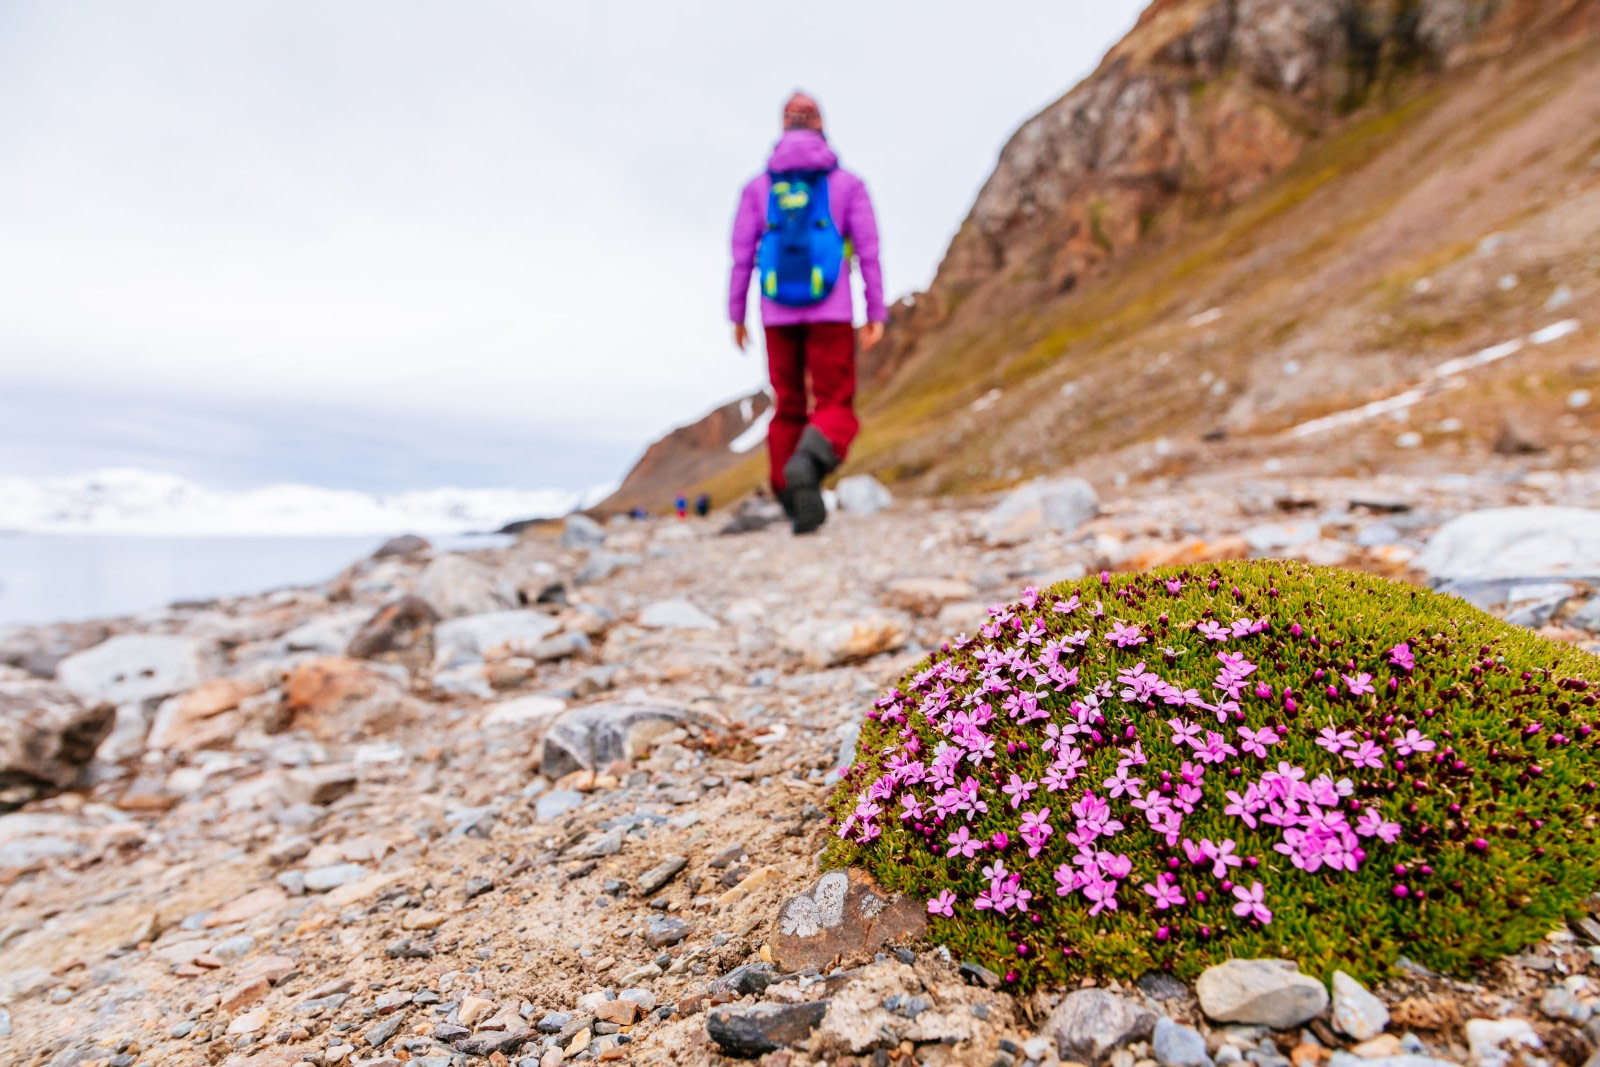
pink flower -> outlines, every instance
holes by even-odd
[[[1259,882],[1254,882],[1249,889],[1239,886],[1233,887],[1233,893],[1239,902],[1234,905],[1232,909],[1235,915],[1256,920],[1264,925],[1271,922],[1273,915],[1264,905],[1264,886]]]
[[[1378,769],[1383,767],[1383,747],[1368,740],[1362,742],[1357,748],[1345,751],[1344,756],[1352,762],[1357,767],[1372,769]]]
[[[1198,747],[1196,739],[1201,732],[1201,726],[1176,718],[1168,720],[1168,724],[1173,731],[1171,742],[1174,746],[1187,745]]]
[[[954,893],[949,890],[942,890],[937,896],[928,900],[927,905],[928,912],[933,915],[942,915],[946,917],[953,917],[954,912],[953,908],[957,899]]]
[[[1076,890],[1079,886],[1079,872],[1075,870],[1071,864],[1062,862],[1054,872],[1054,877],[1058,885],[1056,892],[1057,896],[1067,896]]]
[[[1173,578],[1165,579],[1165,588],[1170,595],[1177,595],[1181,590],[1183,586],[1181,579]]]
[[[921,802],[915,795],[907,794],[902,797],[902,803],[905,809],[900,816],[901,821],[919,820],[923,817]]]
[[[1128,767],[1124,766],[1119,768],[1115,776],[1106,778],[1102,784],[1108,791],[1111,798],[1118,798],[1126,794],[1133,797],[1140,796],[1139,790],[1144,780],[1138,777],[1130,777],[1130,771]]]
[[[1332,727],[1326,727],[1321,730],[1316,743],[1331,753],[1337,755],[1344,749],[1348,747],[1354,747],[1354,734],[1349,731],[1339,731]]]
[[[1242,859],[1235,854],[1236,844],[1232,839],[1225,839],[1219,844],[1214,843],[1209,839],[1203,839],[1200,847],[1206,858],[1213,862],[1212,873],[1214,878],[1223,879],[1227,877],[1229,868],[1242,866]]]
[[[1196,625],[1196,630],[1204,639],[1216,642],[1226,642],[1229,637],[1229,630],[1212,620],[1205,620]]]
[[[1410,672],[1414,667],[1414,657],[1410,645],[1406,643],[1399,643],[1390,650],[1389,662],[1398,668]]]
[[[1083,895],[1093,903],[1088,912],[1091,917],[1097,915],[1103,910],[1117,910],[1117,882],[1113,880],[1092,879],[1082,887]]]
[[[946,858],[954,858],[957,854],[969,859],[984,847],[981,840],[972,838],[967,826],[963,824],[948,838],[949,848],[946,853]]]
[[[1409,729],[1403,737],[1395,741],[1393,746],[1396,753],[1402,757],[1410,755],[1414,752],[1425,752],[1434,750],[1436,746],[1435,742],[1427,738],[1415,729]]]
[[[1107,642],[1122,648],[1144,644],[1147,639],[1141,632],[1140,627],[1136,624],[1114,623],[1113,627],[1106,637]]]
[[[1402,829],[1399,824],[1385,821],[1379,811],[1374,807],[1368,807],[1360,814],[1355,829],[1356,834],[1366,837],[1377,837],[1387,844],[1392,844],[1399,836]]]
[[[1358,696],[1375,692],[1372,682],[1372,675],[1365,673],[1361,673],[1355,676],[1342,675],[1351,696]]]
[[[1152,897],[1155,909],[1163,911],[1184,904],[1186,900],[1176,882],[1167,874],[1163,872],[1157,876],[1156,884],[1147,883],[1142,886],[1143,891]]]
[[[1257,731],[1242,727],[1239,731],[1241,742],[1240,748],[1246,753],[1253,754],[1260,758],[1267,758],[1266,746],[1277,743],[1279,739],[1274,729],[1269,726]]]
[[[1012,773],[1008,784],[1002,787],[1002,792],[1010,798],[1011,807],[1015,810],[1020,808],[1031,796],[1038,787],[1037,783],[1032,781],[1024,782],[1017,774]]]
[[[1069,614],[1076,610],[1079,605],[1079,596],[1075,593],[1065,600],[1057,600],[1053,606],[1053,612],[1059,614]]]

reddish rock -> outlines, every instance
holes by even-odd
[[[917,900],[881,890],[866,872],[854,869],[826,872],[812,888],[782,903],[769,944],[775,963],[784,971],[796,971],[810,967],[825,968],[838,958],[872,954],[891,941],[915,939],[926,933],[925,905]]]

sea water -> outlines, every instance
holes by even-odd
[[[348,564],[371,553],[385,538],[381,536],[231,536],[187,537],[68,534],[0,534],[0,625],[84,619],[136,614],[159,609],[176,601],[210,599],[320,582],[332,578]],[[509,538],[459,536],[433,539],[436,549],[457,549],[504,544]]]

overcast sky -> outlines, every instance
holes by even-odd
[[[373,489],[463,485],[579,488],[620,474],[651,437],[763,382],[760,357],[739,357],[724,322],[728,231],[739,186],[764,165],[785,96],[799,86],[816,95],[841,162],[865,177],[879,213],[888,297],[923,288],[1006,139],[1023,119],[1076,83],[1133,21],[1142,3],[1017,2],[992,5],[825,0],[776,7],[737,0],[692,3],[311,2],[0,0],[0,474],[49,475],[133,463],[232,488],[284,480]]]

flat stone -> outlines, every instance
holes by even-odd
[[[1193,1028],[1179,1024],[1168,1018],[1161,1018],[1155,1024],[1151,1041],[1153,1057],[1164,1067],[1210,1067],[1212,1061],[1208,1054],[1205,1037]]]
[[[1206,969],[1196,983],[1195,989],[1203,1012],[1216,1022],[1238,1022],[1283,1029],[1300,1025],[1319,1015],[1328,1007],[1329,995],[1322,983],[1299,972],[1295,962],[1277,959],[1233,959]]]
[[[286,901],[286,896],[279,888],[267,887],[252,892],[235,899],[205,918],[203,925],[208,929],[244,922],[276,909]]]
[[[638,624],[648,629],[667,629],[712,630],[719,628],[721,624],[717,620],[686,600],[676,599],[656,602],[645,607],[638,617]]]
[[[265,1007],[245,1013],[234,1018],[227,1028],[227,1034],[234,1035],[257,1033],[265,1028],[269,1020],[269,1013]]]
[[[687,937],[691,928],[684,921],[672,916],[660,916],[651,919],[646,928],[645,935],[646,942],[653,947],[660,948],[675,944]]]
[[[663,861],[639,876],[635,888],[638,895],[642,897],[650,897],[673,880],[687,865],[687,858],[679,855],[667,856]]]
[[[536,694],[516,698],[497,704],[485,713],[482,723],[485,727],[508,725],[536,725],[548,722],[566,710],[567,706],[565,701],[557,697]]]
[[[1390,1014],[1382,1001],[1344,971],[1335,971],[1332,982],[1332,1024],[1337,1030],[1358,1041],[1365,1041],[1381,1033],[1388,1024]]]
[[[908,629],[904,620],[889,616],[871,616],[862,618],[825,621],[803,629],[789,644],[803,655],[808,665],[819,669],[857,662],[902,648],[908,638]]]
[[[535,812],[537,820],[543,822],[550,821],[580,806],[585,801],[585,795],[579,791],[556,789],[541,795],[535,800]]]
[[[597,1020],[622,1026],[633,1025],[640,1013],[640,1006],[633,1001],[618,999],[603,1002],[592,1009]]]
[[[374,1048],[380,1048],[392,1038],[399,1030],[404,1022],[403,1016],[396,1015],[368,1029],[363,1036],[367,1044]]]
[[[743,1057],[754,1057],[804,1043],[826,1014],[830,1001],[824,1000],[806,1003],[785,1005],[775,1004],[735,1005],[714,1008],[707,1013],[706,1031],[709,1037],[727,1054]]]
[[[741,996],[761,996],[778,976],[778,971],[773,965],[765,962],[756,962],[741,965],[711,982],[711,992],[724,991],[731,992]]]
[[[457,1010],[457,1018],[461,1026],[470,1027],[476,1026],[478,1022],[493,1012],[495,1008],[495,1002],[489,999],[471,995],[462,998]]]
[[[1414,563],[1436,580],[1532,577],[1600,577],[1600,510],[1566,507],[1511,507],[1474,511],[1447,522],[1436,531]]]
[[[304,884],[307,891],[321,893],[359,881],[369,873],[365,865],[347,863],[323,866],[304,871]]]
[[[1063,998],[1045,1022],[1041,1032],[1054,1039],[1061,1058],[1093,1064],[1101,1061],[1112,1051],[1151,1037],[1156,1023],[1156,1015],[1147,1009],[1113,993],[1097,988],[1075,990]]]
[[[838,956],[870,955],[891,941],[921,937],[926,931],[926,906],[911,898],[883,892],[865,871],[854,869],[827,872],[810,888],[781,904],[769,942],[774,961],[787,972],[825,966]]]
[[[62,659],[57,668],[57,677],[61,684],[86,703],[133,704],[186,691],[200,683],[203,671],[199,641],[185,636],[150,634],[122,634]]]
[[[271,988],[266,978],[258,977],[251,980],[238,983],[223,992],[219,1004],[221,1010],[232,1013],[259,1001],[265,997]]]
[[[1069,477],[1032,481],[1011,491],[978,522],[978,534],[991,546],[1016,544],[1048,532],[1057,532],[1070,535],[1099,513],[1098,496],[1091,485],[1082,479]]]

